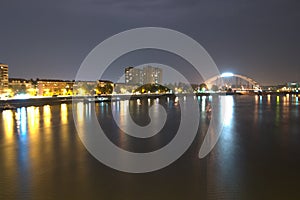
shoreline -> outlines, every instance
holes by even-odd
[[[131,99],[156,98],[173,98],[177,97],[173,94],[149,94],[145,95],[110,95],[88,96],[68,96],[46,97],[36,98],[18,99],[12,99],[0,100],[0,107],[3,106],[8,105],[16,108],[25,107],[35,106],[54,105],[62,104],[64,103],[69,104],[73,102],[73,101],[86,103],[93,102],[97,103],[98,102],[106,102],[124,100]],[[204,94],[208,96],[210,94]]]
[[[123,100],[134,99],[141,99],[148,98],[152,99],[159,98],[165,98],[169,97],[171,99],[175,99],[176,97],[180,97],[192,95],[201,96],[210,96],[212,93],[200,93],[198,94],[150,94],[128,95],[109,95],[87,96],[68,96],[46,97],[37,98],[19,99],[12,99],[0,100],[0,106],[8,105],[12,106],[16,108],[23,107],[35,106],[54,105],[66,103],[69,104],[73,102],[74,100],[79,102],[83,102],[87,103],[92,102],[98,103],[99,102],[106,102]],[[229,94],[229,95],[246,96],[263,95],[261,96],[272,95],[283,96],[288,94],[293,95],[300,95],[299,93],[285,92],[269,92],[271,93],[254,94],[256,93],[242,94]],[[226,93],[220,94],[218,95],[226,95]]]

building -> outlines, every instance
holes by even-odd
[[[28,94],[32,96],[35,96],[37,93],[35,86],[33,82],[35,81],[31,80],[30,80],[18,78],[9,78],[9,83],[8,86],[10,94],[11,92],[11,96],[12,96],[20,94]]]
[[[47,96],[66,95],[72,95],[73,93],[73,89],[74,81],[55,80],[47,79],[38,79],[36,82],[37,94],[40,96]]]
[[[5,93],[7,92],[8,86],[8,66],[9,65],[0,63],[0,94]]]
[[[162,82],[162,69],[155,67],[149,66],[147,66],[143,68],[143,84],[161,84]]]
[[[97,81],[97,85],[95,91],[95,92],[97,95],[106,94],[112,94],[114,89],[114,83],[112,81],[104,80],[99,80]]]
[[[99,83],[98,81],[75,81],[73,87],[73,95],[77,95],[81,96],[88,95],[94,95],[98,92],[94,91],[96,90]]]
[[[300,82],[289,82],[288,81],[287,86],[291,91],[299,91],[300,89]]]
[[[133,67],[129,67],[125,68],[125,82],[126,84],[135,85],[152,84],[161,84],[162,82],[162,69],[155,67],[149,66],[147,66],[142,69],[135,68]]]
[[[73,89],[73,95],[85,96],[88,95],[97,95],[112,94],[114,90],[114,84],[112,81],[104,80],[98,80],[96,81],[78,81],[74,82]]]
[[[141,69],[136,68],[132,67],[128,67],[126,68],[125,69],[125,82],[126,84],[137,85],[142,85],[143,83],[143,70]]]

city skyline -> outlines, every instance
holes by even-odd
[[[154,63],[147,63],[149,64],[144,64],[136,66],[130,66],[124,67],[124,74],[117,78],[117,82],[115,78],[109,79],[103,78],[103,77],[96,80],[79,80],[82,81],[97,81],[102,80],[107,81],[111,81],[115,83],[136,84],[141,85],[147,83],[170,84],[186,83],[190,83],[188,80],[172,68],[168,66],[160,64]],[[9,75],[8,64],[0,62],[0,67],[2,67],[0,71],[0,82],[3,86],[3,73],[2,69],[4,66],[6,71],[7,75],[5,75],[5,83],[7,88],[9,80],[27,80],[25,81],[34,80],[38,80],[61,81],[80,81],[73,79],[64,79],[44,77],[45,78],[35,77],[37,78],[29,77],[31,78],[21,77],[10,77]],[[295,83],[300,83],[300,81],[296,81],[286,80],[285,82],[271,85],[257,83],[261,86],[278,86],[287,85]],[[139,75],[135,74],[130,76],[135,80],[129,82],[129,81],[125,79],[129,79],[128,73],[129,71],[132,73],[140,73]],[[201,78],[195,82],[191,82],[191,84],[201,84],[209,80],[205,81]],[[219,74],[221,77],[225,74],[236,74],[231,72],[223,72]],[[154,74],[159,75],[153,79],[154,78],[148,78]],[[146,68],[153,68],[154,70],[150,70],[147,74],[147,70],[145,71]],[[167,75],[167,78],[163,78],[162,74]],[[244,76],[251,79],[245,75],[238,75],[240,76]],[[158,66],[150,66],[154,64]],[[146,76],[144,81],[143,76]],[[175,78],[171,77],[175,75]],[[0,84],[0,90],[2,86]],[[210,77],[213,78],[215,77]]]
[[[167,82],[171,79],[164,80],[162,75],[166,72],[176,74],[172,68],[166,66],[153,63],[134,67],[126,67],[124,74],[116,83],[109,80],[70,80],[48,79],[39,79],[9,78],[8,73],[8,65],[4,64],[0,64],[0,98],[25,98],[47,96],[65,96],[88,95],[126,94],[146,94],[153,93],[157,94],[172,93],[176,94],[201,93],[216,93],[233,92],[233,94],[269,94],[278,93],[285,94],[289,93],[294,94],[298,94],[300,90],[300,82],[288,82],[284,85],[268,86],[263,86],[254,80],[246,76],[227,72],[212,77],[204,82],[192,84],[182,76],[183,81]],[[177,74],[179,78],[181,74]]]
[[[208,52],[214,60],[221,71],[230,71],[234,73],[246,74],[265,85],[281,84],[288,81],[300,81],[300,76],[298,72],[300,64],[297,58],[299,50],[299,2],[278,0],[272,1],[265,1],[237,2],[233,0],[224,2],[216,1],[199,1],[189,0],[184,2],[167,0],[150,2],[129,0],[120,2],[116,0],[95,2],[95,1],[53,1],[45,3],[34,0],[23,2],[8,1],[1,4],[0,22],[2,27],[0,42],[0,61],[9,64],[11,69],[11,77],[74,79],[77,71],[85,57],[96,45],[114,34],[133,28],[149,26],[164,27],[176,30],[188,35],[200,43]],[[105,79],[116,79],[112,76],[117,73],[116,69],[123,71],[125,66],[133,66],[148,62],[151,56],[136,52],[137,56],[130,56],[123,59],[121,67],[117,62]],[[187,63],[177,66],[173,65],[171,56],[156,54],[154,62],[159,61],[170,66],[184,69],[188,68]]]

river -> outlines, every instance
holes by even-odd
[[[136,174],[121,172],[110,168],[98,161],[88,152],[78,136],[72,113],[72,104],[51,105],[24,107],[14,110],[6,110],[0,113],[0,199],[6,200],[15,199],[73,199],[136,200],[173,199],[229,199],[300,199],[299,183],[300,177],[300,97],[294,95],[284,96],[268,95],[270,96],[227,96],[230,103],[226,125],[218,142],[209,155],[202,159],[197,158],[199,151],[209,124],[209,117],[204,108],[209,101],[209,97],[199,97],[200,119],[198,133],[191,146],[180,158],[170,165],[160,170],[148,173]],[[116,145],[128,151],[147,152],[161,148],[170,142],[174,137],[180,121],[180,105],[175,102],[169,102],[165,104],[168,116],[164,134],[158,134],[149,139],[133,138],[123,133],[112,119],[111,109],[115,109],[122,123],[126,125],[126,118],[122,118],[124,112],[129,112],[137,124],[143,126],[149,124],[148,110],[149,106],[160,101],[159,100],[135,100],[97,103],[94,107],[89,104],[76,103],[83,111],[80,115],[88,115],[84,110],[94,108],[99,121],[106,133],[108,138]],[[123,109],[126,103],[130,105],[130,111]]]

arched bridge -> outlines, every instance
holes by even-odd
[[[260,88],[259,83],[253,79],[242,75],[230,73],[223,73],[223,74],[216,76],[213,77],[204,82],[208,87],[210,90],[213,86],[217,86],[219,88],[230,88],[240,90],[256,90]]]

